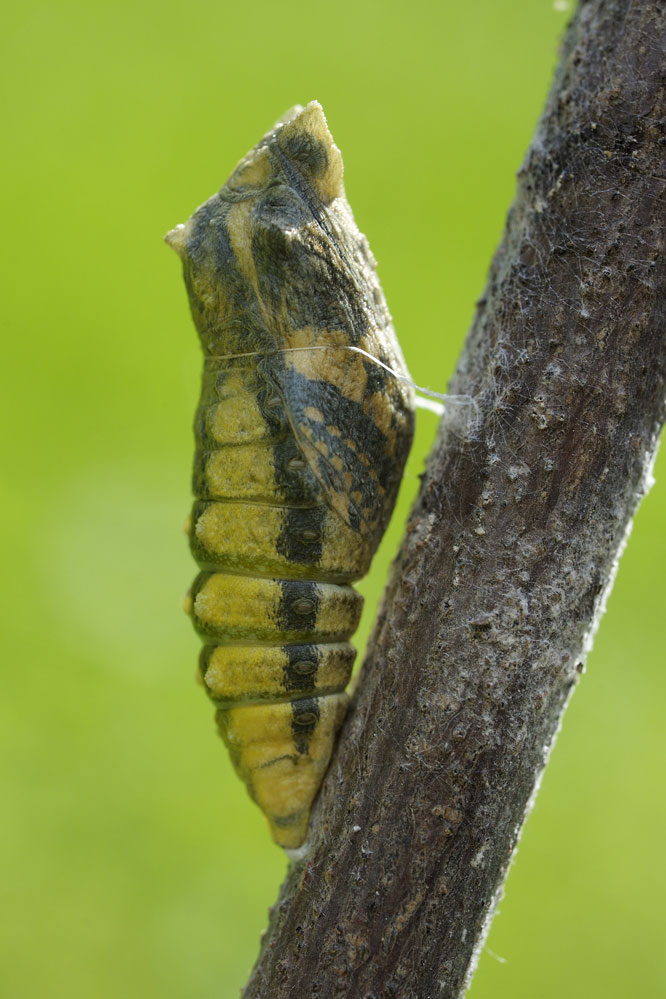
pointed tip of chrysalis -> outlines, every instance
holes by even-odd
[[[342,157],[330,133],[322,107],[318,101],[314,100],[304,106],[296,104],[286,111],[259,143],[241,159],[224,186],[236,191],[246,191],[264,188],[273,180],[282,178],[282,168],[279,157],[275,158],[276,147],[287,160],[295,167],[323,204],[327,205],[337,197],[344,195]]]
[[[283,116],[276,131],[276,141],[281,150],[291,160],[317,191],[322,201],[326,204],[343,194],[343,166],[341,154],[332,137],[321,104],[314,99],[304,107],[297,105]]]
[[[188,241],[190,236],[190,221],[185,223],[179,224],[165,234],[164,240],[178,255],[182,259],[184,258]]]

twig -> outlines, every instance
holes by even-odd
[[[372,638],[357,695],[317,805],[307,855],[291,867],[244,998],[357,999],[460,997],[469,982],[522,825],[572,689],[581,673],[637,503],[646,490],[665,409],[666,343],[666,210],[663,160],[666,149],[666,7],[658,1],[592,0],[581,3],[567,34],[553,89],[522,169],[505,233],[450,389],[474,399],[475,407],[454,406],[445,417]]]

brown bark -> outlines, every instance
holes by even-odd
[[[449,391],[474,401],[449,406],[376,624],[358,691],[315,810],[308,848],[285,881],[245,997],[398,998],[460,997],[468,983],[523,822],[571,690],[579,677],[632,516],[645,488],[666,405],[666,164],[666,4],[657,1],[593,0],[581,3],[566,36],[553,90],[519,176],[517,196]]]

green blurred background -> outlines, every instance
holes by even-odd
[[[380,274],[415,381],[444,391],[512,197],[514,177],[542,106],[568,10],[552,0],[481,0],[465,5],[448,2],[226,3],[131,0],[25,2],[5,11],[0,69],[6,94],[3,170],[4,331],[1,398],[6,429],[1,523],[5,569],[4,678],[1,705],[2,776],[0,992],[7,997],[142,997],[213,999],[235,997],[249,970],[286,865],[215,737],[211,708],[193,681],[198,644],[178,603],[194,572],[180,528],[189,505],[192,415],[197,400],[200,358],[177,259],[161,242],[162,235],[219,187],[238,159],[291,104],[319,98],[345,159],[347,195],[380,263]],[[662,718],[666,491],[662,480],[642,506],[585,678],[570,708],[471,992],[473,999],[656,996],[666,993],[662,948],[664,810],[658,780]],[[368,601],[360,638],[363,643],[435,429],[435,416],[424,413],[393,528],[362,587]]]

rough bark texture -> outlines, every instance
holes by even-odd
[[[517,196],[450,390],[475,402],[449,408],[380,613],[354,704],[317,805],[309,844],[284,885],[245,998],[311,997],[360,999],[457,997],[467,985],[523,821],[569,695],[579,675],[633,514],[644,490],[665,410],[666,340],[666,96],[666,6],[660,1],[594,0],[582,3],[568,31],[555,84],[519,177]]]

